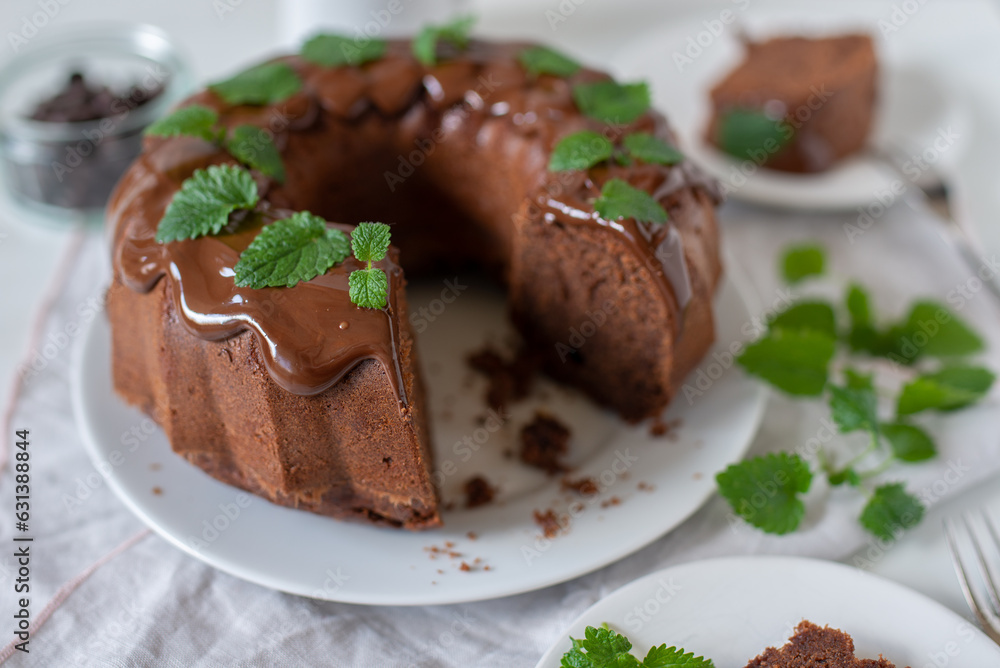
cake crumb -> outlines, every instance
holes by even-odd
[[[484,565],[483,570],[486,571],[491,571],[492,569],[490,565]]]
[[[583,496],[590,496],[598,493],[599,489],[597,481],[589,477],[585,477],[578,480],[571,480],[567,477],[563,477],[560,483],[562,490],[572,491]]]
[[[614,496],[601,502],[601,508],[607,508],[613,506],[618,506],[622,503],[618,496]]]
[[[703,474],[699,472],[695,472],[692,477],[695,481],[700,480],[703,478]]]
[[[650,492],[655,491],[656,487],[655,485],[648,483],[644,481],[640,481],[637,485],[637,488],[641,491],[645,491]]]
[[[157,486],[152,488],[152,492],[153,494],[158,496],[163,494],[163,490],[159,487]]]
[[[467,534],[467,538],[470,540],[478,540],[478,536],[475,532],[471,531],[470,530]]]
[[[488,377],[489,385],[486,396],[487,405],[496,410],[504,409],[513,402],[524,399],[529,394],[539,367],[539,361],[536,355],[528,352],[526,348],[521,347],[511,360],[507,360],[488,343],[484,348],[471,354],[467,358],[468,366]]]
[[[650,430],[650,434],[657,437],[665,436],[669,441],[676,442],[678,438],[678,431],[681,427],[683,423],[681,418],[664,421],[659,415],[652,420]]]
[[[465,503],[465,508],[473,508],[488,504],[492,502],[496,493],[496,488],[489,483],[483,476],[475,476],[464,483]]]
[[[534,522],[541,528],[545,537],[550,538],[557,536],[561,528],[559,524],[558,519],[555,513],[552,509],[548,509],[543,512],[536,510],[533,511]]]
[[[541,469],[552,475],[568,471],[568,467],[559,460],[568,450],[570,431],[566,426],[551,416],[538,412],[535,416],[533,421],[522,428],[521,433],[521,460],[530,465]]]
[[[157,471],[161,470],[162,466],[160,463],[155,463],[155,462],[150,464],[149,468],[153,471]]]
[[[464,561],[460,563],[459,569],[464,572],[468,572],[472,570],[472,567],[466,562]]]

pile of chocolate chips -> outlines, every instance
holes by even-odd
[[[11,173],[14,188],[28,199],[69,209],[91,210],[103,207],[119,178],[141,151],[143,127],[134,127],[123,133],[122,125],[131,113],[163,94],[162,83],[151,89],[132,84],[124,94],[116,94],[107,86],[95,84],[79,72],[73,72],[60,91],[38,103],[28,116],[32,120],[50,123],[92,122],[70,140],[61,140],[34,144],[31,161],[18,164]]]

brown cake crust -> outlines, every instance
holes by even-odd
[[[853,640],[849,635],[839,630],[828,627],[820,627],[804,619],[795,629],[795,633],[784,646],[777,648],[768,648],[760,655],[747,664],[746,668],[895,668],[894,664],[883,658],[875,659],[856,659]]]
[[[149,138],[143,155],[123,178],[109,207],[115,276],[109,297],[115,389],[162,424],[175,450],[214,476],[280,503],[330,515],[413,528],[436,526],[440,521],[430,476],[432,461],[400,260],[410,276],[477,266],[507,285],[512,318],[549,373],[570,382],[632,421],[658,414],[715,338],[710,304],[720,272],[713,183],[687,162],[674,166],[632,164],[557,175],[546,171],[552,147],[562,136],[585,128],[611,132],[614,139],[641,130],[673,141],[663,117],[651,111],[629,125],[609,128],[579,115],[572,98],[571,83],[607,79],[603,73],[583,69],[569,81],[545,75],[530,79],[515,58],[524,45],[474,42],[464,51],[445,54],[434,67],[417,64],[406,41],[393,41],[382,59],[359,67],[322,68],[295,56],[283,57],[305,83],[302,90],[284,103],[264,107],[230,106],[208,90],[188,100],[215,109],[224,125],[251,124],[272,129],[288,174],[284,184],[258,179],[265,210],[248,231],[167,244],[155,243],[155,229],[173,195],[196,168],[233,161],[221,150],[196,138]],[[346,299],[346,279],[354,259],[296,288],[236,289],[230,269],[256,226],[300,209],[343,223],[376,220],[394,224],[391,256],[378,264],[391,276],[387,310],[357,309]],[[602,220],[592,209],[604,181],[618,176],[652,193],[671,214],[667,225]]]
[[[746,41],[744,61],[711,89],[713,115],[707,132],[708,140],[717,145],[722,117],[731,109],[768,110],[768,115],[786,123],[785,128],[794,132],[790,141],[778,151],[770,153],[762,164],[770,168],[784,171],[804,173],[826,171],[838,161],[864,148],[873,122],[876,100],[878,66],[872,38],[864,34],[851,34],[823,38],[779,37],[760,42]]]

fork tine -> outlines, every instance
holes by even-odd
[[[947,517],[944,522],[946,539],[962,592],[970,608],[974,613],[985,633],[995,642],[1000,643],[1000,621],[992,611],[987,612],[987,606],[979,600],[966,569],[956,535],[956,522]],[[971,534],[971,529],[966,520],[962,522],[967,533]]]
[[[986,585],[986,591],[991,603],[990,612],[995,614],[1000,608],[1000,598],[995,580],[979,538],[979,533],[975,529],[971,514],[966,514],[965,519],[965,525],[970,537],[973,546],[976,559],[982,577]],[[985,515],[982,515],[984,522],[986,522]]]

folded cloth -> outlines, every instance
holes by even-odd
[[[14,651],[9,666],[531,666],[584,609],[613,590],[646,573],[675,563],[715,556],[749,554],[793,554],[835,559],[875,560],[891,546],[866,534],[856,521],[864,501],[854,490],[832,489],[817,479],[807,498],[808,511],[801,530],[786,537],[767,536],[735,519],[726,503],[716,496],[679,528],[639,552],[585,577],[531,593],[481,603],[415,608],[369,607],[316,601],[276,592],[232,577],[199,562],[150,532],[79,583],[32,638],[29,655]],[[31,429],[33,478],[31,604],[36,615],[62,586],[141,530],[143,524],[115,497],[87,457],[72,417],[69,383],[72,332],[100,313],[107,273],[106,247],[99,238],[88,239],[66,288],[49,316],[31,374],[27,379],[10,427]],[[870,287],[878,314],[899,318],[912,298],[920,296],[946,302],[989,341],[981,363],[1000,370],[1000,340],[994,296],[970,279],[973,273],[941,238],[942,223],[921,205],[903,202],[870,223],[859,215],[794,213],[727,205],[722,211],[725,245],[759,294],[764,311],[785,306],[792,297],[777,275],[779,252],[789,244],[816,240],[828,249],[829,276],[812,284],[808,291],[839,299],[848,280],[855,279]],[[979,405],[958,413],[921,419],[937,440],[941,456],[925,464],[893,467],[882,477],[902,480],[927,503],[938,503],[1000,470],[1000,415],[996,391]],[[774,396],[750,453],[802,449],[823,430],[829,412],[825,404]],[[0,559],[0,586],[10,588],[17,572],[10,549]],[[3,498],[13,497],[13,481],[9,465],[0,481]],[[1,524],[0,539],[10,545],[12,527]],[[996,272],[996,258],[985,259],[983,272]]]

